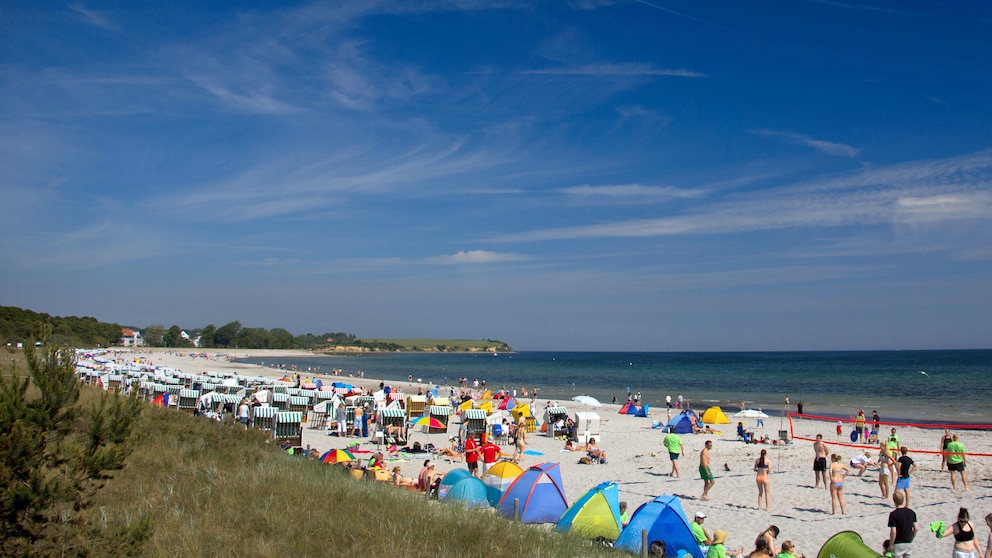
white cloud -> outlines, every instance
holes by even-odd
[[[834,156],[857,157],[860,153],[861,149],[840,143],[816,139],[802,134],[784,131],[778,131],[765,129],[751,130],[752,134],[762,137],[772,137],[783,138],[794,144],[803,145],[816,149],[826,154]]]
[[[581,185],[561,188],[556,191],[571,197],[574,200],[589,203],[641,203],[647,201],[657,201],[676,198],[691,198],[700,196],[704,192],[667,186],[656,186],[637,184],[624,184],[622,185]]]
[[[68,8],[78,16],[78,18],[87,23],[106,30],[115,30],[115,26],[102,14],[86,8],[79,4],[68,4]]]
[[[953,226],[963,221],[992,221],[992,150],[963,157],[932,161],[918,161],[877,169],[868,168],[843,176],[789,186],[735,194],[681,215],[652,219],[639,219],[583,226],[544,229],[504,235],[493,240],[501,242],[665,236],[689,234],[720,234],[792,228],[909,223],[942,223]]]
[[[509,253],[501,253],[483,250],[473,250],[469,251],[460,251],[451,255],[444,255],[427,260],[432,263],[446,264],[450,265],[455,264],[482,264],[521,261],[529,258],[525,255]]]

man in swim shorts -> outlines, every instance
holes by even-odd
[[[827,474],[827,461],[826,459],[828,452],[827,444],[822,441],[822,434],[817,434],[813,447],[815,454],[814,462],[813,466],[815,482],[814,488],[819,488],[821,478],[825,489],[829,489]]]
[[[903,491],[907,508],[909,506],[910,500],[909,487],[910,489],[910,476],[916,467],[913,459],[908,456],[908,448],[903,445],[900,449],[901,456],[897,460],[899,473],[896,481],[895,492],[899,491]]]
[[[669,475],[678,478],[680,477],[677,461],[682,451],[682,441],[680,437],[672,431],[667,434],[663,440],[663,444],[666,448],[669,454],[670,459],[672,463],[672,470]]]
[[[951,441],[947,446],[947,468],[950,474],[952,490],[956,489],[955,476],[955,472],[959,473],[965,491],[968,491],[967,479],[965,471],[965,461],[966,457],[965,450],[965,446],[958,440],[958,434],[954,434]]]
[[[710,467],[710,451],[712,447],[712,440],[707,440],[704,445],[704,447],[701,451],[699,469],[700,476],[704,483],[701,500],[709,500],[708,495],[708,490],[716,483]]]

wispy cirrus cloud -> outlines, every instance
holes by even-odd
[[[661,201],[669,199],[692,198],[703,195],[703,191],[686,189],[669,186],[657,186],[637,184],[623,184],[619,185],[580,185],[560,188],[556,191],[568,196],[573,200],[586,203],[642,203],[648,201]]]
[[[460,251],[454,254],[438,256],[426,259],[430,263],[449,265],[466,264],[480,264],[499,263],[521,261],[529,259],[526,255],[511,253],[504,253],[482,250],[472,250],[468,251]]]
[[[751,134],[761,137],[782,138],[794,144],[807,146],[818,150],[826,154],[834,156],[857,157],[860,153],[860,149],[845,144],[816,139],[806,135],[792,132],[763,129],[750,130]]]
[[[116,30],[116,26],[104,15],[96,11],[89,9],[78,3],[72,3],[67,5],[70,11],[80,20],[88,24],[107,30]]]
[[[969,156],[938,160],[917,161],[876,169],[864,169],[839,177],[730,195],[679,215],[654,219],[636,219],[582,226],[543,229],[503,235],[493,239],[497,242],[519,242],[600,238],[623,238],[701,234],[728,234],[763,230],[893,224],[956,224],[992,220],[992,151],[984,151]]]
[[[706,77],[706,74],[686,69],[679,69],[661,68],[651,64],[630,62],[632,63],[603,63],[578,66],[536,69],[523,70],[521,74],[550,75],[599,76],[665,76],[699,78]]]

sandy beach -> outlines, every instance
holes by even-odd
[[[878,551],[888,535],[887,517],[894,505],[880,495],[877,470],[868,470],[863,477],[849,476],[844,484],[846,515],[831,515],[830,493],[823,488],[813,489],[813,444],[801,440],[785,446],[746,444],[736,439],[733,409],[723,409],[734,423],[718,426],[722,434],[682,434],[684,454],[679,461],[681,478],[670,477],[671,463],[662,442],[662,429],[652,429],[652,420],[666,421],[665,409],[652,409],[652,417],[642,418],[618,414],[618,405],[587,406],[571,401],[558,401],[570,411],[594,411],[601,417],[600,447],[609,456],[606,464],[584,465],[577,462],[585,453],[564,451],[564,443],[540,433],[530,435],[528,449],[541,454],[524,456],[523,467],[545,462],[559,462],[569,504],[601,481],[616,481],[631,513],[641,504],[661,494],[677,494],[688,517],[701,510],[706,514],[705,528],[711,533],[718,529],[728,532],[727,548],[751,550],[755,535],[772,523],[782,529],[777,543],[792,539],[800,553],[813,558],[827,538],[846,529],[860,533],[868,546]],[[983,547],[988,533],[982,518],[992,511],[992,458],[970,457],[966,465],[970,491],[951,490],[948,472],[939,472],[940,456],[922,454],[912,455],[917,465],[912,481],[910,507],[916,511],[920,530],[914,545],[914,556],[950,555],[953,539],[937,540],[927,526],[934,521],[953,522],[961,506],[969,509]],[[307,355],[305,351],[257,351],[208,349],[209,358],[199,358],[154,349],[140,351],[155,364],[174,368],[187,373],[232,372],[247,376],[283,377],[285,370],[230,362],[228,358],[262,356],[275,362],[281,357]],[[771,511],[758,510],[753,466],[761,449],[767,449],[771,464]],[[376,448],[370,439],[340,438],[303,426],[303,445],[321,452],[359,440],[365,449]],[[698,473],[699,454],[706,440],[712,440],[711,460],[716,482],[706,502],[699,498],[703,486]],[[962,432],[968,452],[992,448],[992,432]],[[448,436],[424,433],[411,429],[410,443],[445,445]],[[403,474],[415,477],[426,455],[403,456]],[[773,416],[758,433],[776,437],[781,419]],[[379,379],[345,377],[342,381],[378,389]],[[465,464],[438,459],[435,466],[442,473]],[[855,449],[833,446],[846,463],[859,452]],[[393,388],[416,394],[417,384],[390,382]],[[452,416],[448,435],[457,433],[458,419]],[[932,447],[938,446],[940,432],[916,433],[934,437]],[[927,416],[923,408],[914,413],[920,420],[941,418]],[[830,445],[836,433],[824,430],[825,441]],[[543,409],[547,400],[538,399],[538,409]],[[512,446],[503,446],[505,455],[512,453]],[[754,420],[746,424],[753,430]],[[319,375],[325,382],[331,377]]]

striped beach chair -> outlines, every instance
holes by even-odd
[[[546,434],[550,437],[555,437],[564,436],[567,431],[564,425],[567,421],[568,415],[568,410],[564,407],[549,407],[545,409],[544,417],[544,421],[547,426],[547,430]],[[562,421],[562,426],[556,428],[556,424]]]
[[[463,411],[462,421],[466,426],[467,433],[471,436],[477,436],[486,432],[487,428],[486,419],[487,415],[485,411],[481,409],[468,409]]]
[[[427,433],[441,433],[446,432],[452,409],[449,405],[432,405],[428,407],[429,416],[437,420],[445,426],[442,428],[429,428]]]
[[[288,443],[292,446],[300,446],[302,437],[302,425],[303,413],[294,411],[282,411],[276,413],[273,419],[273,436],[277,443]]]
[[[192,414],[196,407],[200,395],[200,391],[189,389],[182,389],[178,395],[178,400],[177,409]]]
[[[309,407],[309,398],[302,396],[289,396],[287,403],[287,411],[306,413]]]
[[[105,388],[107,391],[111,391],[120,392],[123,386],[123,375],[111,374],[106,377]]]
[[[251,413],[251,427],[263,431],[272,431],[273,420],[279,409],[272,407],[253,407]]]
[[[285,411],[289,411],[289,401],[290,395],[283,393],[274,392],[272,396],[272,406],[276,407],[281,410]]]

